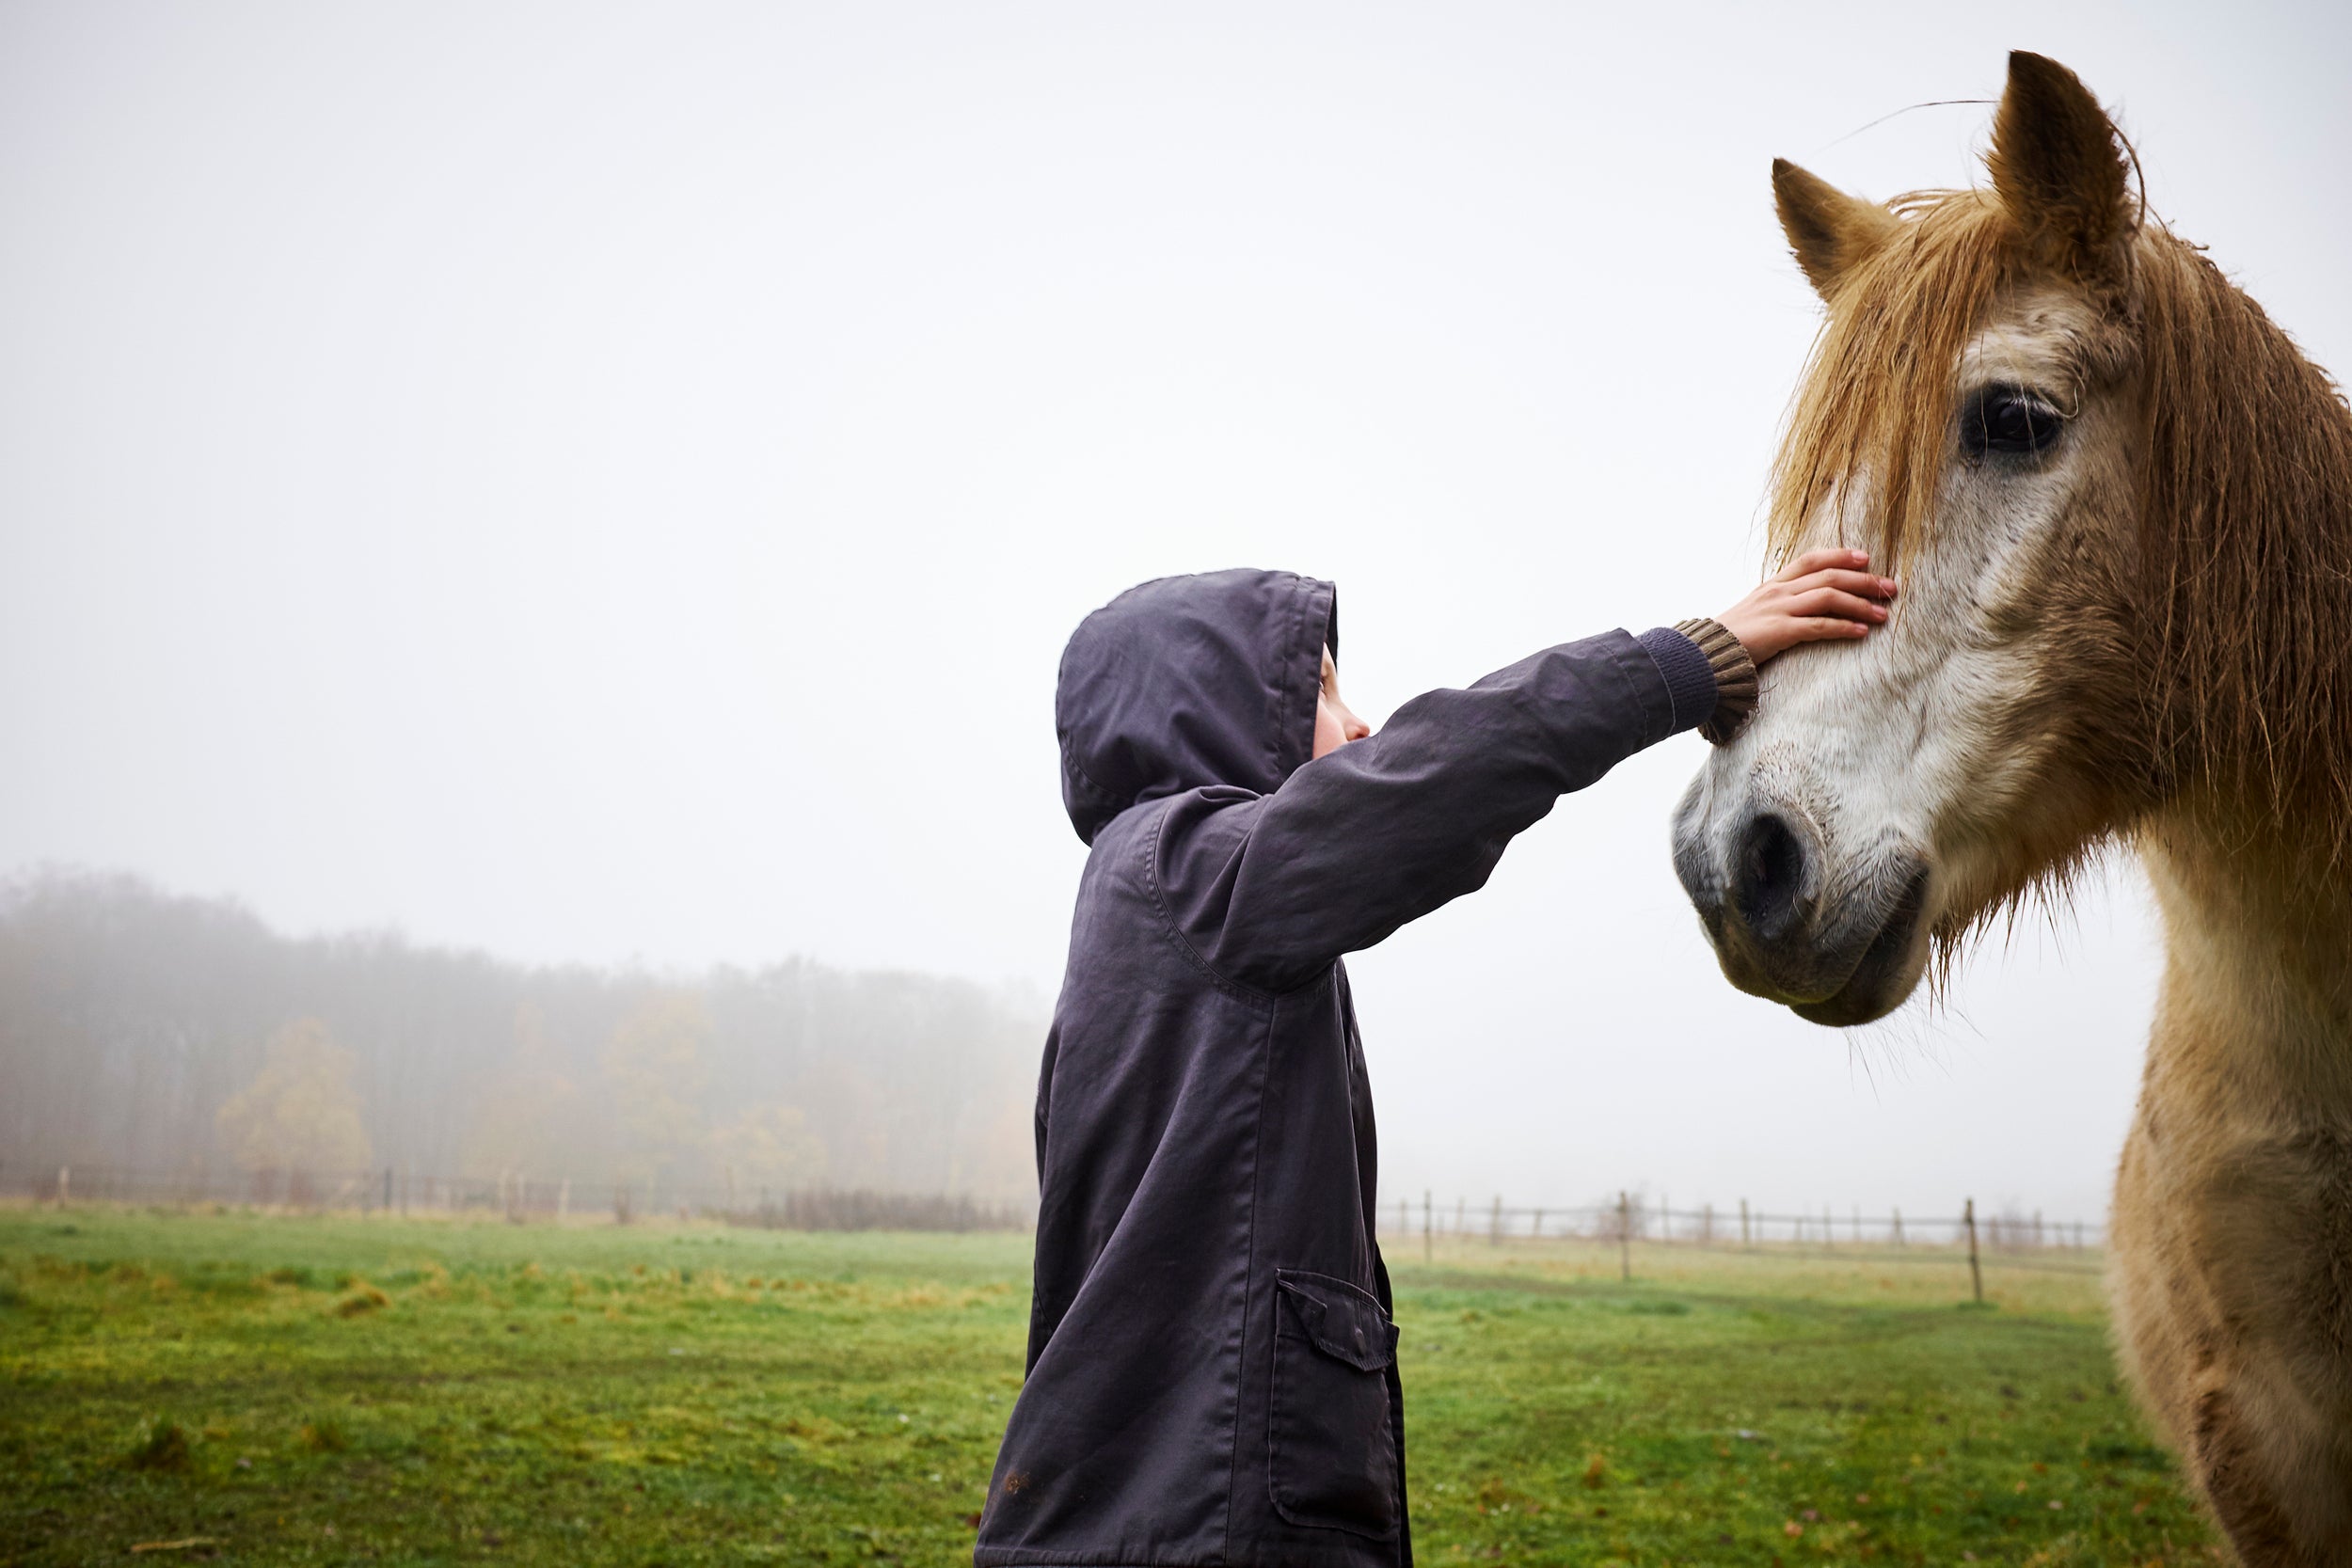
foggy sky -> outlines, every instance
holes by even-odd
[[[1720,610],[1754,579],[1762,475],[1817,314],[1771,217],[1768,160],[1783,153],[1867,196],[1971,181],[1991,107],[1903,105],[1998,94],[2009,47],[2055,55],[2122,115],[2158,212],[2235,275],[2323,365],[2352,367],[2343,181],[2352,29],[2341,7],[2037,7],[1992,19],[1942,7],[989,8],[141,6],[0,4],[0,872],[47,861],[124,868],[186,893],[237,895],[283,930],[381,927],[530,960],[755,962],[786,955],[1057,985],[1081,850],[1057,804],[1050,700],[1059,644],[1084,612],[1141,578],[1248,562],[1334,578],[1345,607],[1344,686],[1367,718],[1559,640]],[[1640,1181],[1684,1200],[1953,1210],[1963,1196],[2095,1218],[2134,1092],[2158,952],[2136,874],[2122,870],[2062,927],[1979,956],[1947,1010],[1839,1035],[1728,989],[1669,869],[1665,816],[1703,749],[1687,736],[1633,760],[1524,837],[1487,889],[1351,961],[1382,1122],[1385,1188],[1568,1203]]]

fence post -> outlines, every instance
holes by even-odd
[[[1531,1239],[1540,1240],[1541,1235],[1541,1228],[1544,1212],[1539,1206],[1534,1212],[1531,1229]]]
[[[1423,1221],[1424,1262],[1429,1262],[1434,1259],[1433,1219],[1433,1195],[1430,1189],[1424,1189]]]
[[[1741,1245],[1744,1251],[1752,1245],[1749,1201],[1743,1197],[1740,1201],[1740,1228]]]
[[[388,1165],[382,1172],[382,1206],[389,1216],[392,1207],[393,1169]]]
[[[1621,1249],[1621,1280],[1627,1282],[1630,1280],[1629,1255],[1629,1198],[1628,1193],[1621,1189],[1618,1209],[1618,1223]]]
[[[56,1190],[56,1206],[61,1210],[68,1205],[70,1186],[70,1166],[62,1164],[58,1169]]]
[[[1892,1239],[1895,1245],[1902,1247],[1905,1243],[1899,1209],[1899,1205],[1893,1210]]]
[[[1822,1243],[1825,1249],[1834,1247],[1834,1221],[1830,1206],[1825,1204],[1823,1212]]]
[[[1964,1201],[1963,1221],[1966,1230],[1968,1245],[1968,1256],[1972,1280],[1973,1296],[1976,1303],[1981,1305],[1983,1297],[1973,1196]]]
[[[1502,1238],[1502,1201],[1499,1194],[1494,1199],[1490,1221],[1490,1245],[1499,1245]]]

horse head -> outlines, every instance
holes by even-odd
[[[2144,624],[2141,462],[2147,404],[2136,272],[2139,222],[2121,136],[2079,80],[2054,61],[2014,55],[1989,155],[1992,188],[1914,196],[1883,206],[1846,195],[1786,161],[1772,170],[1779,219],[1827,314],[1775,467],[1771,529],[1777,552],[1836,545],[1863,547],[1903,583],[1892,620],[1859,644],[1800,648],[1767,665],[1756,721],[1710,756],[1675,815],[1675,863],[1729,979],[1822,1024],[1859,1024],[1893,1010],[1977,923],[2069,869],[2161,789],[2148,689],[2162,633]]]
[[[2342,1327],[2352,1117],[2352,412],[2332,382],[2221,273],[2132,199],[2129,150],[2082,84],[2050,60],[2017,54],[1994,122],[1988,188],[1865,203],[1785,163],[1773,171],[1781,222],[1827,313],[1775,467],[1770,523],[1774,550],[1862,546],[1903,584],[1891,620],[1859,642],[1796,649],[1767,664],[1755,721],[1714,752],[1676,813],[1675,863],[1732,981],[1826,1025],[1862,1023],[1894,1009],[1975,930],[2128,833],[2163,914],[2169,955],[2135,1121],[2119,1162],[2110,1268],[2124,1367],[2245,1563],[2352,1562],[2352,1362]]]

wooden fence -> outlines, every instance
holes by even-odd
[[[1993,1267],[2096,1273],[2105,1227],[2081,1220],[2046,1220],[2040,1211],[1980,1215],[1972,1196],[1955,1216],[1904,1216],[1899,1207],[1869,1212],[1851,1203],[1843,1215],[1826,1204],[1820,1212],[1770,1212],[1740,1199],[1736,1206],[1675,1209],[1662,1196],[1654,1201],[1620,1191],[1614,1202],[1578,1206],[1527,1208],[1506,1205],[1501,1196],[1475,1208],[1463,1196],[1443,1207],[1426,1191],[1418,1204],[1404,1196],[1383,1203],[1378,1217],[1379,1231],[1395,1242],[1419,1243],[1424,1259],[1434,1259],[1438,1238],[1493,1245],[1564,1241],[1608,1243],[1618,1249],[1623,1276],[1629,1278],[1634,1245],[1825,1255],[1867,1253],[1873,1262],[1956,1263],[1965,1257],[1976,1299],[1982,1300],[1982,1270]]]
[[[919,1194],[818,1187],[768,1187],[728,1180],[718,1186],[691,1186],[657,1180],[587,1181],[513,1171],[491,1177],[423,1175],[389,1166],[360,1171],[236,1170],[213,1166],[168,1171],[115,1166],[0,1161],[0,1198],[62,1207],[89,1202],[188,1208],[212,1205],[286,1212],[498,1216],[517,1224],[602,1219],[625,1225],[653,1215],[715,1220],[738,1226],[797,1230],[1024,1230],[1034,1227],[1034,1206],[953,1194]]]
[[[279,1211],[478,1215],[532,1224],[595,1219],[625,1224],[654,1214],[794,1230],[1026,1230],[1035,1224],[1035,1203],[990,1201],[957,1194],[912,1194],[818,1187],[682,1186],[655,1179],[594,1182],[510,1172],[494,1177],[421,1175],[392,1167],[343,1172],[246,1171],[199,1167],[176,1171],[0,1161],[0,1198],[58,1206],[93,1202],[186,1207],[215,1205]],[[1629,1278],[1635,1245],[1851,1255],[1866,1249],[1875,1262],[1968,1262],[1979,1298],[1983,1267],[2095,1270],[2105,1227],[2079,1220],[2048,1221],[2038,1212],[1980,1215],[1970,1198],[1956,1216],[1906,1216],[1898,1209],[1773,1212],[1747,1203],[1683,1209],[1620,1192],[1613,1203],[1518,1208],[1499,1197],[1476,1207],[1463,1196],[1442,1206],[1426,1191],[1417,1204],[1403,1196],[1381,1205],[1377,1225],[1391,1243],[1419,1242],[1424,1258],[1433,1258],[1438,1238],[1501,1246],[1554,1241],[1614,1243]]]

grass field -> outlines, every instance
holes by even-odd
[[[9,1209],[0,1224],[0,1562],[175,1561],[600,1564],[966,1562],[995,1444],[1021,1375],[1027,1240],[1012,1236],[812,1235],[689,1227],[579,1227]],[[1603,1249],[1460,1243],[1396,1260],[1416,1544],[1422,1562],[2171,1564],[2217,1560],[2173,1473],[2117,1386],[2094,1279],[2086,1274],[1992,1271],[1986,1308],[1967,1307],[1964,1265],[1638,1250],[1630,1287]]]

